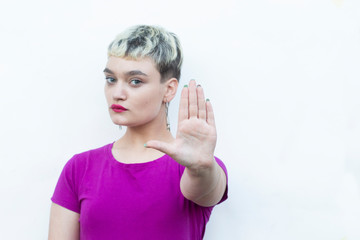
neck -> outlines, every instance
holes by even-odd
[[[126,143],[137,146],[143,146],[147,141],[152,140],[156,140],[165,141],[167,142],[173,140],[173,137],[171,133],[166,129],[166,125],[165,124],[164,129],[158,130],[152,129],[132,128],[127,128],[127,130],[123,137],[120,139],[125,143]]]

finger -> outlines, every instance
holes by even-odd
[[[196,89],[196,84],[195,80],[191,80],[189,84],[189,117],[192,118],[193,117],[197,118],[198,114],[197,96]]]
[[[206,101],[206,105],[207,119],[207,123],[210,125],[215,127],[215,121],[214,114],[211,102],[210,102],[208,98]]]
[[[172,155],[174,151],[172,145],[168,143],[160,141],[155,140],[151,140],[144,144],[144,147],[148,148],[152,148],[162,152],[170,156]]]
[[[196,89],[197,93],[198,111],[198,118],[201,119],[206,120],[206,103],[205,101],[203,88],[199,85],[198,85]]]
[[[189,92],[188,85],[185,85],[183,89],[182,88],[180,103],[179,109],[178,122],[181,122],[183,120],[188,119],[189,112],[188,111],[188,98]]]

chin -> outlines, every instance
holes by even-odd
[[[111,117],[112,122],[116,125],[126,126],[126,122],[124,122],[124,121],[119,119],[115,117]]]

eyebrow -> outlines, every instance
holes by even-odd
[[[148,75],[139,70],[131,70],[133,71],[126,72],[125,75],[128,76],[140,75],[144,76],[148,76]],[[105,72],[107,73],[114,74],[114,72],[107,68],[106,67],[103,71],[105,74]]]

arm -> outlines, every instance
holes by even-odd
[[[214,159],[214,153],[217,137],[213,110],[210,101],[205,101],[203,89],[200,85],[196,86],[196,82],[193,80],[189,82],[189,87],[185,86],[182,91],[180,103],[178,127],[176,137],[173,142],[168,143],[152,140],[145,145],[158,150],[167,154],[180,164],[186,167],[182,176],[180,184],[182,194],[188,199],[202,206],[212,206],[218,203],[221,199],[225,191],[226,185],[226,176],[224,172]]]
[[[79,223],[79,214],[54,203],[52,203],[51,208],[50,218],[49,235],[48,240],[80,240],[79,231],[80,230]]]
[[[188,168],[186,168],[182,176],[180,185],[183,195],[188,199],[196,203],[201,206],[208,207],[216,205],[221,199],[224,194],[226,186],[226,176],[223,170],[217,163],[214,159],[212,164],[209,168],[201,170],[195,170]]]

